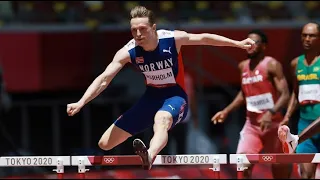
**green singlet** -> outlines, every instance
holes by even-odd
[[[298,59],[296,70],[296,75],[298,82],[299,88],[298,99],[300,106],[300,117],[304,119],[310,120],[314,120],[320,117],[320,58],[317,59],[315,63],[309,66],[308,66],[304,63],[305,59],[305,55],[300,55]]]

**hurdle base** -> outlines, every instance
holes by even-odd
[[[88,171],[90,170],[88,168],[87,170],[84,162],[84,159],[80,158],[78,160],[78,175],[80,179],[85,179],[85,173]]]
[[[242,156],[238,156],[237,159],[237,179],[244,179],[244,170],[247,169],[249,168],[244,166],[244,161]]]
[[[244,179],[244,170],[248,169],[248,168],[243,166],[243,164],[238,164],[237,167],[238,165],[237,170],[237,179]]]
[[[53,171],[57,173],[57,177],[58,179],[62,179],[64,178],[63,174],[64,176],[64,169],[63,160],[60,158],[57,159],[57,164],[56,169],[53,169]]]
[[[214,178],[216,179],[220,179],[220,165],[219,156],[214,156],[213,161],[213,167],[208,169],[211,169],[213,172]]]

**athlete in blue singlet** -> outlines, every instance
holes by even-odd
[[[113,61],[108,65],[104,72],[97,77],[89,87],[83,96],[78,102],[67,105],[67,112],[69,116],[73,116],[86,104],[97,96],[104,90],[119,71],[123,68],[126,63],[131,63],[144,74],[146,86],[146,91],[139,101],[130,109],[118,118],[103,134],[98,144],[101,149],[105,150],[109,150],[123,142],[128,138],[153,126],[154,134],[148,149],[140,139],[134,139],[133,146],[136,154],[140,156],[142,160],[144,169],[150,169],[155,158],[160,151],[166,146],[168,139],[168,131],[178,123],[183,121],[188,111],[188,99],[184,89],[184,69],[180,51],[181,45],[197,45],[228,46],[246,49],[253,48],[255,42],[249,38],[242,41],[237,41],[221,36],[207,33],[193,34],[182,31],[157,30],[154,17],[153,12],[142,6],[137,6],[130,11],[131,19],[130,23],[133,39],[129,42],[115,54]]]

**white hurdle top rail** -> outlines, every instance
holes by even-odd
[[[184,155],[157,155],[153,165],[206,165],[218,163],[219,164],[227,164],[227,154],[186,154]],[[141,165],[141,161],[139,156],[135,155],[122,155],[120,156],[71,156],[71,162],[72,166],[78,166],[80,160],[82,161],[84,166],[103,165],[103,166],[126,165]]]
[[[287,154],[276,153],[272,154],[230,154],[230,164],[251,164],[258,163],[262,164],[281,163],[320,163],[320,153],[316,153],[296,154]]]

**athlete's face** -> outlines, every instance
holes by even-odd
[[[258,55],[264,51],[265,47],[265,42],[264,44],[261,40],[261,37],[259,35],[255,34],[249,34],[248,37],[249,38],[253,40],[254,42],[255,40],[255,45],[256,45],[253,49],[247,50],[247,53],[249,59],[254,58],[258,56]]]
[[[310,24],[312,23],[305,25],[302,31],[301,37],[302,41],[303,48],[306,50],[310,50],[314,49],[319,48],[319,34],[318,29],[316,24]]]
[[[131,32],[133,37],[139,46],[140,45],[148,44],[148,42],[151,38],[150,37],[154,34],[156,29],[156,25],[155,24],[151,25],[149,22],[149,19],[146,17],[142,17],[144,18],[132,18],[130,23],[131,25]]]

